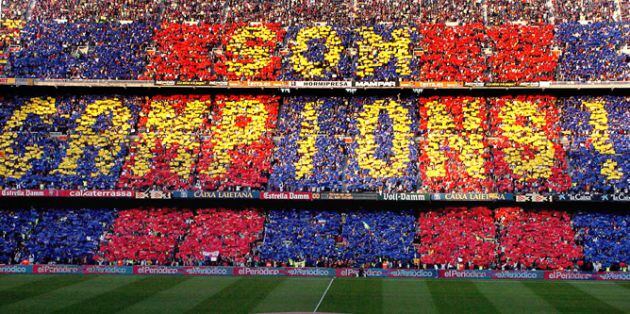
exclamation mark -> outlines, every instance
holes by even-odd
[[[605,102],[601,101],[587,102],[583,102],[590,112],[590,118],[589,123],[592,127],[591,140],[594,148],[602,155],[615,155],[616,153],[614,147],[610,138],[610,134],[608,124],[608,114],[605,108]],[[608,158],[601,166],[600,173],[608,180],[619,180],[623,178],[623,173],[618,164],[613,158]]]

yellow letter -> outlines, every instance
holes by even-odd
[[[394,100],[388,99],[384,100],[376,100],[374,103],[365,105],[363,110],[357,119],[357,123],[360,134],[357,140],[356,156],[358,164],[361,169],[367,169],[372,177],[377,178],[390,178],[403,176],[410,161],[410,145],[413,140],[413,134],[411,128],[411,122],[408,116],[409,111]],[[375,137],[375,132],[378,126],[378,118],[381,111],[386,111],[393,123],[393,136],[392,149],[393,157],[388,161],[377,159],[375,155],[377,143]]]
[[[264,103],[256,99],[243,99],[234,101],[230,100],[223,101],[222,113],[220,117],[221,120],[211,128],[212,134],[210,141],[213,148],[211,153],[213,156],[211,164],[205,169],[201,169],[200,173],[214,177],[222,175],[226,173],[231,162],[230,152],[239,146],[244,145],[250,145],[258,141],[262,136],[266,130],[266,124],[269,114]],[[238,125],[238,120],[248,120],[248,124],[243,127]],[[260,169],[253,169],[257,171]]]
[[[299,147],[297,151],[299,158],[295,165],[296,172],[295,176],[297,180],[302,179],[310,175],[314,167],[313,162],[313,158],[316,152],[316,143],[320,128],[318,122],[318,115],[317,110],[323,104],[322,100],[317,102],[307,102],[304,107],[302,115],[303,117],[298,141]]]
[[[596,101],[592,102],[584,101],[583,104],[587,107],[590,112],[590,118],[589,123],[592,127],[591,138],[593,146],[601,155],[615,155],[616,153],[611,140],[610,137],[608,122],[608,114],[605,108],[605,103],[602,101]],[[623,176],[623,172],[614,159],[607,159],[601,167],[601,174],[609,180],[620,180]]]
[[[508,138],[511,142],[517,144],[503,149],[507,163],[515,174],[521,177],[521,181],[525,181],[528,179],[545,179],[551,177],[551,170],[554,164],[555,149],[553,143],[548,137],[544,130],[547,120],[545,111],[541,111],[536,104],[528,101],[508,100],[501,110],[499,115],[502,122],[500,127],[504,136]],[[531,147],[534,152],[533,156],[524,156],[522,151],[519,146],[524,146]],[[516,123],[521,117],[528,123]]]
[[[20,129],[29,115],[38,115],[47,125],[52,123],[50,116],[56,113],[55,98],[34,98],[24,105],[15,111],[5,124],[2,134],[0,134],[0,177],[19,179],[32,168],[32,162],[43,157],[43,148],[36,144],[24,148],[24,154],[18,154],[13,150],[12,146],[19,135]]]
[[[235,31],[226,47],[226,51],[234,55],[226,63],[228,72],[233,73],[239,77],[243,76],[250,78],[256,75],[271,62],[271,53],[264,43],[274,39],[277,34],[265,26],[244,26]],[[257,43],[255,45],[247,45],[251,42]]]
[[[387,65],[393,58],[396,62],[396,73],[401,76],[407,76],[411,74],[410,66],[412,57],[410,52],[411,36],[408,28],[400,28],[392,31],[393,40],[389,42],[385,41],[382,36],[375,33],[373,27],[361,27],[358,32],[362,39],[358,41],[358,59],[357,74],[359,78],[363,78],[373,76],[376,68]]]
[[[134,175],[141,177],[149,172],[154,155],[152,151],[158,141],[166,150],[170,150],[173,145],[177,145],[177,157],[169,160],[169,168],[180,177],[185,179],[189,178],[195,157],[192,153],[199,149],[200,139],[194,133],[201,128],[209,106],[209,101],[192,100],[186,103],[182,113],[176,112],[175,107],[167,100],[151,101],[151,107],[147,118],[146,127],[147,131],[143,133],[135,145],[136,149],[135,161],[130,168]]]
[[[484,147],[483,140],[485,131],[481,125],[481,119],[479,116],[481,104],[479,100],[472,101],[468,99],[463,99],[463,130],[457,130],[453,119],[449,114],[445,104],[438,101],[430,101],[425,104],[427,111],[427,117],[428,121],[427,126],[427,145],[425,149],[430,162],[426,170],[426,176],[429,178],[441,178],[446,176],[446,165],[448,158],[441,149],[444,143],[448,143],[449,147],[458,153],[460,159],[465,167],[467,173],[470,177],[478,179],[485,179],[484,161],[483,154]]]
[[[332,70],[337,66],[341,58],[341,53],[343,49],[341,40],[334,29],[329,26],[315,26],[302,29],[297,33],[295,45],[291,47],[292,53],[290,60],[294,71],[300,74],[303,78],[308,79],[318,78],[323,76],[325,70]],[[324,61],[313,61],[308,58],[306,54],[309,48],[309,42],[315,39],[325,39],[325,44]]]
[[[78,126],[74,133],[70,135],[70,143],[63,160],[55,172],[64,175],[75,175],[79,159],[84,156],[84,151],[86,147],[93,147],[98,150],[98,155],[94,160],[97,171],[91,173],[91,177],[97,177],[101,175],[109,175],[122,145],[128,141],[127,137],[132,126],[132,115],[129,108],[125,107],[119,99],[110,99],[98,100],[88,105],[84,113],[78,120]],[[93,127],[101,115],[111,115],[111,126],[107,129],[99,132],[94,130]]]

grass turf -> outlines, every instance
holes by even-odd
[[[357,279],[335,279],[324,296],[331,279],[318,278],[230,277],[109,276],[77,276],[71,275],[45,276],[23,275],[2,275],[0,279],[0,313],[261,313],[284,312],[312,312],[319,303],[319,312],[352,313],[544,313],[552,312],[571,313],[630,313],[630,284],[610,282],[586,282],[502,281]]]

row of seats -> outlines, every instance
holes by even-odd
[[[527,1],[505,0],[493,1],[433,0],[405,1],[397,0],[362,0],[358,1],[326,0],[316,4],[312,1],[292,0],[273,0],[214,1],[206,2],[198,0],[192,1],[174,0],[166,1],[152,0],[130,1],[126,0],[98,1],[75,0],[71,1],[42,0],[26,1],[11,0],[4,2],[3,15],[12,18],[25,18],[29,11],[31,18],[41,20],[61,19],[78,20],[172,20],[180,21],[197,20],[208,22],[218,22],[224,20],[244,22],[266,20],[266,21],[302,23],[325,21],[334,21],[345,25],[365,21],[391,21],[403,25],[417,19],[424,21],[469,23],[483,21],[485,16],[489,24],[509,23],[515,21],[524,21],[532,23],[549,21],[614,20],[617,2],[612,0],[578,1],[543,0]],[[622,17],[628,18],[628,7],[621,4]]]
[[[410,210],[373,210],[277,209],[267,210],[214,208],[210,209],[146,208],[118,210],[92,209],[0,210],[0,251],[3,264],[28,260],[32,263],[43,263],[170,264],[270,265],[349,266],[382,264],[386,261],[398,265],[422,267],[485,269],[573,269],[591,263],[600,263],[605,267],[623,267],[630,259],[630,244],[626,230],[630,221],[629,214],[596,211],[571,213],[554,210],[527,210],[511,207],[492,209],[484,207],[451,207],[421,211],[417,214]]]
[[[398,27],[380,24],[357,27],[332,26],[326,25],[281,27],[280,23],[248,24],[243,23],[221,24],[187,24],[168,22],[159,25],[143,22],[124,23],[112,22],[97,23],[79,22],[69,23],[4,21],[0,26],[0,32],[4,37],[4,45],[0,46],[5,63],[1,74],[7,77],[52,79],[170,80],[189,81],[244,80],[331,80],[392,81],[399,80],[477,82],[597,81],[603,80],[624,81],[630,79],[627,54],[623,49],[627,45],[630,23],[567,23],[556,25],[510,25],[485,27],[481,24],[450,26],[442,24],[420,24],[414,27]]]
[[[63,95],[55,97],[5,97],[0,105],[0,187],[26,189],[219,190],[259,189],[276,191],[423,192],[451,193],[456,192],[579,192],[622,193],[629,188],[629,178],[628,97],[619,96],[588,97],[510,96],[488,98],[439,96],[416,98],[404,97],[285,97],[280,111],[280,97],[269,95],[176,95],[145,97],[138,96]]]

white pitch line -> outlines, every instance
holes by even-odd
[[[324,299],[332,284],[335,278],[336,277],[332,277],[330,282],[329,283],[328,287],[327,287],[322,296],[313,312],[314,313],[316,313]]]

